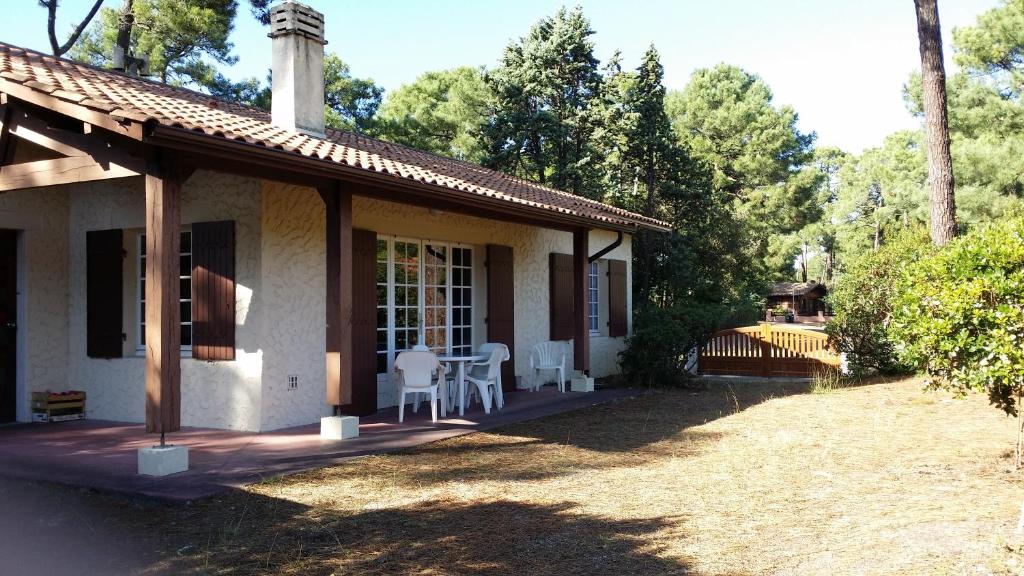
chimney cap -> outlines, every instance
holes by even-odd
[[[324,18],[323,14],[303,4],[297,2],[285,1],[270,8],[270,30],[269,37],[274,38],[290,34],[297,34],[319,42],[323,44],[328,44],[324,38]]]

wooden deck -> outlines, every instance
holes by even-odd
[[[361,419],[359,438],[342,441],[323,441],[319,435],[319,424],[261,433],[252,433],[186,427],[168,436],[168,442],[189,446],[191,470],[159,479],[137,475],[137,449],[155,444],[157,437],[145,432],[145,425],[89,420],[51,424],[18,424],[0,428],[0,476],[86,487],[104,491],[168,501],[186,501],[207,497],[228,489],[270,477],[335,464],[359,456],[389,452],[522,421],[550,416],[635,395],[638,391],[625,389],[602,389],[592,393],[560,393],[548,386],[537,392],[521,391],[507,394],[505,409],[485,415],[479,404],[472,405],[463,418],[457,416],[431,423],[426,405],[414,414],[407,410],[404,424],[397,423],[397,408],[388,409]]]

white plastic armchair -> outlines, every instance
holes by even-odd
[[[395,369],[401,371],[402,379],[399,408],[399,423],[403,422],[406,399],[406,394],[429,393],[430,398],[432,421],[437,422],[438,388],[444,380],[444,370],[434,353],[427,351],[407,351],[399,354],[395,361]],[[433,380],[434,374],[437,374],[437,380]]]
[[[504,350],[502,362],[509,361],[511,357],[507,345],[501,343],[489,342],[483,344],[479,347],[478,352],[485,355],[490,355],[495,348],[500,348]],[[502,383],[501,370],[499,369],[497,377],[496,394],[495,392],[496,405],[499,410],[503,408],[504,404],[503,395],[503,387]]]
[[[475,385],[484,406],[485,415],[490,413],[492,390],[496,398],[499,393],[501,364],[508,353],[507,347],[501,345],[492,348],[488,360],[484,362],[470,364],[470,371],[466,376],[466,382]]]
[[[544,382],[540,377],[540,371],[545,370],[553,370],[556,375],[556,382],[560,392],[565,392],[565,375],[566,347],[565,343],[556,341],[547,341],[536,344],[530,354],[530,365],[531,387],[533,391],[539,390]]]

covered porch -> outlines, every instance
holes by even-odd
[[[391,431],[379,410],[392,405],[395,355],[420,343],[445,354],[476,349],[483,343],[507,344],[511,358],[502,367],[501,383],[508,394],[531,378],[529,351],[543,341],[563,341],[569,350],[565,368],[586,385],[589,378],[614,373],[616,356],[630,330],[631,236],[641,230],[667,231],[663,222],[460,161],[329,128],[315,134],[276,122],[271,114],[192,92],[87,67],[0,43],[0,266],[0,368],[0,422],[29,420],[32,392],[86,390],[86,418],[136,424],[99,427],[121,440],[104,445],[105,432],[63,435],[62,430],[93,430],[89,422],[45,431],[16,426],[3,436],[44,441],[49,433],[89,470],[88,459],[109,463],[125,483],[141,482],[119,447],[151,445],[158,435],[192,448],[197,466],[222,459],[229,468],[236,431],[209,445],[197,429],[219,428],[251,433],[293,429],[332,415],[356,416]],[[557,411],[577,400],[547,392],[515,396],[504,410],[468,424],[448,420],[425,432],[426,437],[514,420],[519,410]],[[368,439],[314,449],[310,454],[359,454],[361,444],[388,447],[372,426],[363,430]],[[253,477],[263,464],[273,472],[277,461],[258,458],[231,478]],[[48,467],[25,450],[26,462]],[[277,436],[249,436],[273,444]]]
[[[469,352],[485,342],[506,343],[512,356],[501,372],[506,393],[527,381],[530,349],[541,340],[566,341],[569,372],[591,377],[591,341],[598,342],[598,361],[610,365],[628,329],[629,225],[602,221],[472,193],[441,193],[436,186],[386,174],[370,178],[330,163],[179,130],[140,132],[148,144],[134,142],[128,133],[113,137],[86,120],[43,109],[47,97],[25,92],[0,97],[0,142],[10,150],[0,169],[0,210],[0,228],[12,233],[11,287],[2,304],[21,320],[4,326],[14,332],[0,378],[5,385],[1,404],[26,422],[32,391],[86,389],[88,417],[144,423],[149,433],[174,433],[184,425],[260,431],[291,427],[332,413],[367,417],[394,403],[393,361],[398,352],[423,343],[438,353]],[[51,355],[30,357],[26,350],[43,350],[36,342],[59,343]],[[362,146],[382,155],[392,145],[364,140]],[[55,170],[70,158],[90,169]],[[55,376],[37,377],[52,364],[65,365]],[[29,216],[44,212],[53,222],[43,227]],[[598,293],[616,304],[597,307]],[[50,303],[36,297],[52,287]],[[53,323],[37,321],[44,309]],[[40,248],[58,247],[51,256]]]
[[[537,392],[520,391],[508,396],[505,410],[485,416],[479,404],[472,405],[464,417],[455,416],[432,424],[424,406],[415,414],[407,413],[405,423],[398,424],[394,407],[361,419],[360,437],[343,442],[321,441],[318,425],[299,426],[266,433],[251,433],[185,427],[175,434],[176,440],[190,446],[191,470],[164,479],[136,475],[137,449],[152,445],[154,438],[145,434],[144,425],[85,420],[50,426],[23,424],[0,427],[0,474],[13,478],[56,483],[160,500],[182,502],[210,496],[228,489],[264,479],[337,463],[352,458],[404,449],[481,430],[487,430],[521,421],[540,418],[628,397],[636,392],[622,389],[601,389],[594,393],[559,393],[550,387]]]

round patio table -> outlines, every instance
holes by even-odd
[[[487,355],[476,353],[471,354],[438,355],[439,361],[457,365],[458,400],[459,410],[459,415],[463,417],[465,408],[465,364],[468,362],[480,362],[488,359]]]

